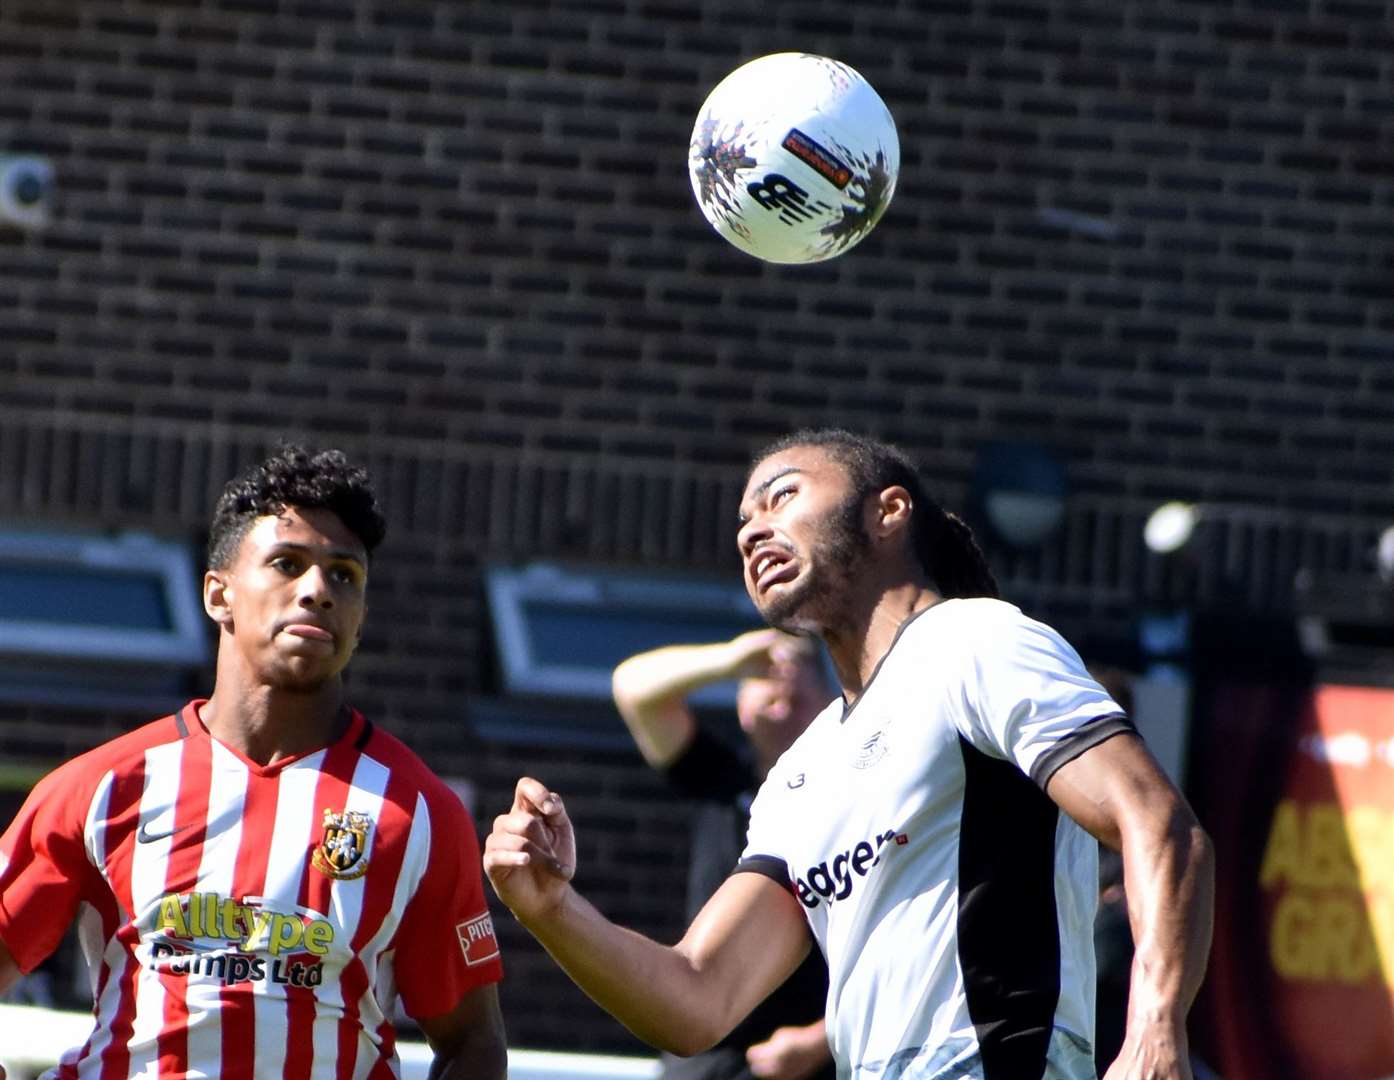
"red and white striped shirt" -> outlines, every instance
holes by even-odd
[[[87,1042],[64,1055],[57,1078],[185,1077],[378,1079],[399,1075],[389,1011],[398,994],[408,1015],[427,1019],[450,1011],[467,991],[500,980],[502,968],[482,885],[480,856],[473,821],[457,797],[399,740],[374,728],[355,710],[346,734],[325,748],[262,767],[211,737],[199,719],[199,701],[68,762],[39,783],[0,842],[0,936],[24,972],[51,954],[75,917],[93,988],[95,1027]]]

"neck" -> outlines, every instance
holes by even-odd
[[[940,602],[943,598],[920,574],[907,579],[885,583],[878,587],[864,587],[868,582],[849,591],[852,596],[865,599],[853,605],[842,622],[824,627],[822,634],[848,704],[855,703],[893,643],[901,627],[908,619]]]
[[[212,694],[200,711],[200,718],[209,732],[223,743],[260,765],[266,765],[328,745],[347,728],[351,713],[343,700],[342,681],[337,675],[317,687],[301,690],[262,685],[246,685],[237,680],[224,680],[221,670]]]

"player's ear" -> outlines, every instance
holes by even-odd
[[[203,600],[205,611],[210,618],[221,627],[230,628],[232,620],[232,583],[226,571],[210,569],[205,574],[203,585]]]
[[[881,491],[876,501],[871,527],[873,536],[883,538],[892,536],[908,528],[913,510],[913,501],[907,489],[899,485],[891,485]]]

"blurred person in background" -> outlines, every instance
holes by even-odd
[[[747,478],[737,539],[747,589],[768,624],[824,639],[843,690],[771,769],[755,798],[744,856],[675,946],[663,945],[608,921],[573,888],[576,837],[560,796],[534,777],[523,777],[485,844],[485,868],[498,895],[575,981],[641,1039],[687,1055],[714,1044],[794,969],[816,940],[829,965],[828,1032],[839,1076],[856,1080],[1091,1080],[1095,1077],[1093,928],[1099,889],[1096,839],[1122,852],[1130,917],[1136,934],[1126,1037],[1105,1080],[1192,1080],[1185,1021],[1203,977],[1212,929],[1213,856],[1207,836],[1122,712],[1059,634],[998,599],[995,581],[967,526],[930,500],[911,460],[895,448],[842,430],[798,432],[758,455]]]
[[[743,849],[753,795],[776,760],[791,745],[833,695],[823,675],[817,642],[763,628],[721,643],[665,646],[630,657],[613,674],[613,698],[645,761],[664,776],[675,791],[699,803],[693,815],[687,897],[687,918],[692,920],[736,864]],[[713,1048],[686,1059],[664,1054],[664,1080],[749,1080],[752,1076],[780,1080],[832,1080],[834,1073],[823,1020],[828,985],[826,966],[815,949],[788,980]],[[735,711],[745,743],[745,754],[699,722],[687,698],[708,685],[739,678]]]
[[[62,1055],[58,1078],[161,1076],[376,1078],[400,1073],[391,1014],[398,996],[436,1054],[431,1076],[499,1080],[506,1073],[506,1047],[495,985],[503,973],[483,890],[474,824],[459,798],[395,737],[380,730],[346,702],[342,677],[362,634],[370,556],[386,532],[367,474],[336,451],[314,453],[290,445],[227,484],[214,510],[202,598],[219,637],[212,695],[72,759],[39,782],[0,841],[0,990],[47,958],[75,919],[94,988],[94,1027],[86,1043]]]

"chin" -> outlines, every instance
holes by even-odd
[[[786,632],[803,633],[816,633],[821,625],[821,621],[816,619],[810,610],[807,594],[808,589],[798,588],[768,601],[758,608],[760,615],[770,626]]]
[[[265,684],[281,691],[296,693],[312,693],[318,691],[338,677],[341,668],[329,669],[320,666],[305,668],[294,666],[282,666],[264,674]]]
[[[812,564],[796,579],[772,595],[766,594],[764,604],[757,603],[757,610],[769,625],[784,632],[817,636],[829,625],[839,621],[838,610],[840,601],[847,597],[849,577],[845,569],[825,564]]]

